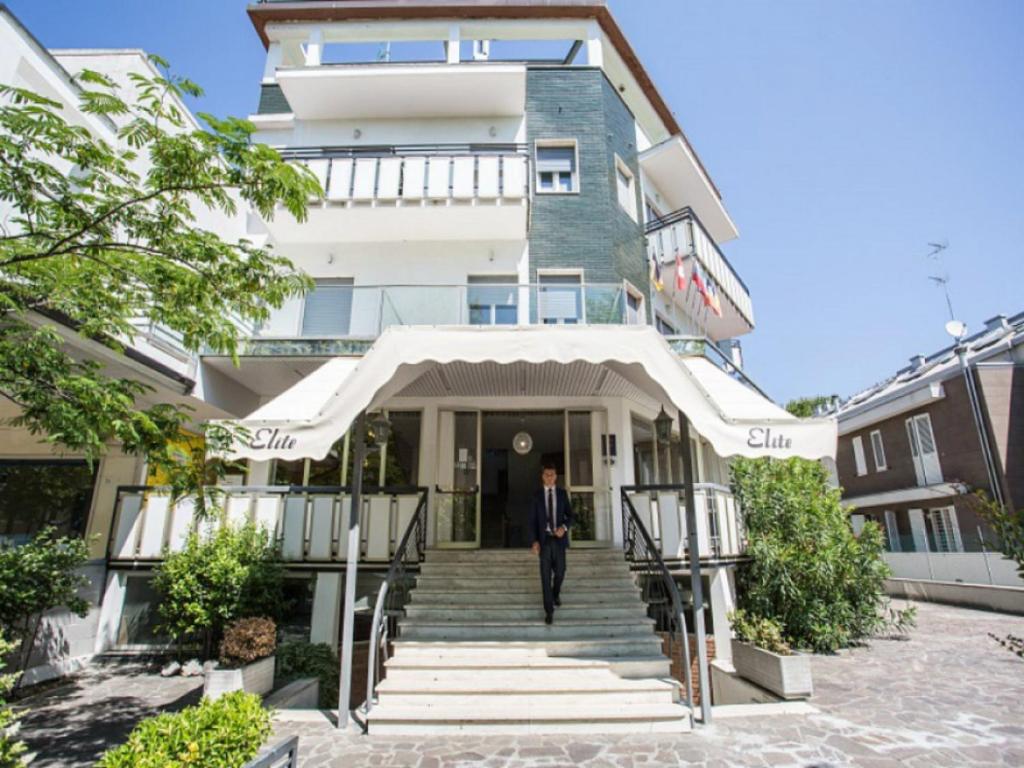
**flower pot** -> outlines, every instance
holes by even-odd
[[[731,643],[734,668],[741,676],[784,699],[799,699],[808,698],[812,695],[813,689],[809,655],[797,653],[790,655],[781,655],[735,639]]]
[[[271,691],[273,687],[275,664],[275,657],[271,656],[251,663],[239,669],[213,669],[206,673],[204,685],[204,696],[214,700],[229,692],[239,690],[263,695]]]

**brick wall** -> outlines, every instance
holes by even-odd
[[[671,677],[685,684],[681,642],[672,642],[671,654],[669,650],[669,638],[667,632],[659,632],[663,642],[663,653],[671,659]],[[699,706],[701,699],[696,650],[696,637],[688,634],[688,640],[691,665],[691,677],[694,693],[694,707]],[[715,642],[713,636],[706,636],[706,647],[709,662],[715,658]]]

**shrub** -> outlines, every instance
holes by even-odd
[[[231,666],[241,666],[273,655],[276,647],[276,624],[269,618],[244,618],[236,621],[226,628],[220,647],[220,659],[223,664]]]
[[[263,709],[259,695],[236,691],[224,695],[216,700],[203,699],[199,705],[188,707],[176,713],[166,713],[144,720],[133,729],[126,743],[105,753],[97,764],[98,768],[238,768],[255,756],[271,731],[270,712]]]
[[[44,612],[63,605],[73,614],[84,618],[90,604],[78,595],[78,590],[89,583],[78,570],[88,561],[88,547],[81,538],[58,537],[53,528],[45,528],[26,544],[0,547],[0,632],[14,643],[20,643],[19,673],[23,673],[27,667],[39,630]]]
[[[738,639],[752,644],[759,648],[781,655],[791,655],[792,651],[788,644],[784,641],[780,624],[774,619],[752,616],[741,610],[736,610],[728,616]]]
[[[155,571],[153,585],[161,598],[158,608],[162,630],[180,642],[190,638],[202,638],[205,657],[211,656],[228,623],[244,616],[266,616],[276,620],[280,618],[284,605],[283,583],[284,571],[279,555],[267,532],[250,524],[237,529],[225,525],[206,541],[193,531],[180,552],[170,554]]]
[[[829,487],[826,470],[820,463],[806,460],[735,459],[732,464],[732,483],[737,502],[743,511],[750,561],[737,570],[737,601],[749,619],[771,619],[781,627],[782,637],[790,646],[828,653],[874,634],[890,623],[885,614],[888,603],[883,586],[890,572],[882,557],[883,539],[881,528],[868,521],[858,537],[853,534],[848,511],[840,505],[841,489]],[[912,621],[912,614],[895,613],[905,623]]]
[[[316,677],[319,681],[319,707],[326,709],[336,707],[338,700],[339,672],[339,659],[330,645],[319,643],[314,644],[306,642],[287,642],[280,645],[277,650],[276,659],[278,677],[282,682],[304,677]]]
[[[3,697],[13,689],[18,675],[0,674],[0,768],[23,768],[24,764],[20,756],[26,749],[25,745],[16,739],[15,734],[18,724],[18,714],[7,703]],[[0,636],[0,660],[7,656],[16,646]],[[0,671],[4,665],[0,662]]]

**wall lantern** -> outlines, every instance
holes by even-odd
[[[671,432],[673,420],[665,411],[663,405],[659,414],[654,421],[655,431],[658,442],[663,445],[669,444],[671,439]]]
[[[375,444],[378,449],[382,449],[388,441],[390,436],[391,425],[387,417],[384,413],[378,413],[370,419],[369,428]]]

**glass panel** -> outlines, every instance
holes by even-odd
[[[595,503],[595,493],[589,492],[572,491],[570,495],[574,518],[571,535],[572,541],[593,541],[597,539],[595,523],[596,518]]]
[[[129,576],[126,580],[124,603],[118,630],[118,645],[142,645],[163,644],[170,639],[159,634],[156,630],[160,620],[156,608],[159,598],[152,586],[152,578]]]
[[[654,451],[653,426],[634,418],[632,422],[634,465],[634,482],[638,485],[648,485],[655,483],[655,471],[656,461]]]
[[[405,326],[412,325],[450,325],[462,323],[465,314],[466,300],[461,286],[392,286],[382,289],[381,308],[381,331],[393,325]]]
[[[478,277],[470,276],[467,291],[470,324],[476,325],[513,324],[517,323],[517,312],[518,294],[515,276],[492,276]]]
[[[569,465],[571,486],[594,486],[591,434],[591,412],[570,412],[568,416],[569,426],[569,450],[570,460]]]
[[[418,471],[421,428],[421,414],[417,412],[390,412],[389,417],[391,425],[391,434],[386,449],[387,458],[385,472],[385,486],[405,486],[418,485]]]
[[[272,485],[291,485],[300,486],[304,485],[304,477],[305,461],[303,460],[291,461],[275,460]]]
[[[61,535],[84,535],[93,491],[94,473],[85,461],[5,461],[0,464],[0,542],[11,544],[25,543],[45,526],[54,526]]]
[[[468,491],[475,491],[477,483],[477,434],[478,414],[470,412],[458,412],[454,414],[453,469],[451,489],[454,493],[445,495],[441,503],[447,505],[450,522],[451,542],[464,543],[476,542],[477,536],[476,523],[477,493]]]
[[[278,629],[284,641],[308,641],[310,636],[313,602],[315,587],[315,578],[311,576],[284,579],[284,589],[285,607],[283,615],[278,623]]]
[[[615,285],[598,285],[588,284],[585,288],[585,302],[586,310],[585,319],[588,324],[622,324],[626,313],[625,306],[625,292],[621,286]]]
[[[328,454],[321,460],[311,460],[309,468],[308,485],[313,486],[335,486],[341,484],[341,458],[343,451],[343,440],[339,440],[332,447]]]

